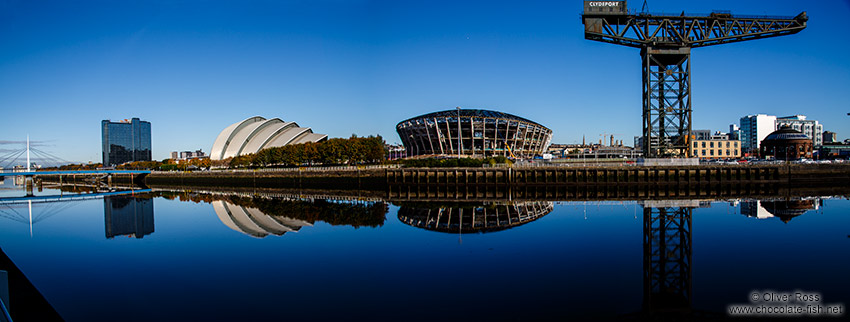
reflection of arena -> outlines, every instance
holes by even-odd
[[[536,220],[550,213],[553,209],[553,202],[523,202],[506,205],[475,205],[461,204],[436,208],[431,208],[401,205],[398,211],[398,217],[400,221],[411,226],[428,230],[453,233],[490,232],[512,228]]]
[[[528,157],[544,153],[552,138],[551,130],[535,122],[510,114],[486,110],[463,109],[459,110],[447,110],[418,116],[398,123],[396,128],[406,150],[408,156],[427,155],[457,155],[459,146],[460,154],[471,156],[507,156]],[[458,131],[462,135],[458,143]],[[460,130],[458,123],[460,118]]]

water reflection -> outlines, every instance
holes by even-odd
[[[823,206],[819,199],[775,196],[758,201],[744,196],[723,199],[735,204],[724,213],[713,196],[636,202],[593,201],[600,196],[581,191],[582,204],[592,204],[589,219],[563,205],[555,212],[553,202],[524,200],[508,195],[502,201],[417,200],[414,194],[401,199],[361,199],[360,195],[335,195],[329,192],[256,191],[237,192],[166,191],[132,197],[103,200],[106,235],[140,237],[153,233],[153,199],[160,197],[186,202],[157,201],[160,222],[156,237],[121,244],[118,240],[92,242],[77,232],[99,236],[100,219],[85,211],[63,219],[93,228],[72,232],[47,225],[52,233],[37,234],[38,243],[29,242],[25,234],[5,234],[4,246],[57,308],[71,320],[96,320],[132,311],[141,320],[156,320],[157,314],[197,320],[240,319],[246,306],[271,307],[282,302],[305,309],[291,314],[295,320],[423,319],[432,321],[451,316],[461,320],[492,319],[541,319],[571,315],[580,321],[596,317],[683,319],[687,317],[724,318],[722,307],[755,286],[767,285],[781,290],[797,287],[822,291],[831,299],[847,298],[838,270],[846,270],[847,264],[816,252],[823,248],[833,251],[847,249],[819,237],[821,231],[847,222],[829,212],[804,226],[800,220],[776,230],[777,221],[753,221],[736,213],[782,218],[780,214],[801,214]],[[508,233],[469,236],[471,241],[459,246],[446,235],[422,232],[408,226],[450,233],[492,232],[525,225]],[[805,249],[794,246],[801,236],[816,241],[812,256],[783,260],[780,253]],[[115,298],[113,280],[139,280],[143,282],[126,298]],[[409,311],[409,302],[425,303],[436,297],[447,303],[468,303],[460,306],[443,305],[424,313]],[[459,274],[443,274],[439,283],[425,283],[408,277],[453,270]],[[508,297],[511,310],[476,310]],[[386,222],[387,201],[398,205],[398,221]],[[766,237],[778,240],[779,247],[746,244]],[[386,302],[387,309],[360,311],[376,299]],[[822,281],[799,263],[804,262],[826,278],[836,281]],[[542,189],[533,194],[522,192],[522,196],[557,197]],[[379,227],[383,229],[332,229],[326,226]],[[826,204],[832,211],[849,204],[844,200]],[[103,260],[130,254],[139,261]],[[283,248],[289,250],[286,257],[266,256]],[[257,319],[275,318],[268,312],[254,312]],[[255,274],[232,276],[228,272],[254,270]],[[510,297],[519,293],[541,295],[532,298]],[[101,309],[92,312],[90,303],[101,303]],[[261,266],[249,258],[268,258]],[[286,288],[300,290],[296,293],[274,291]],[[293,237],[304,228],[310,234]],[[694,213],[698,231],[692,231]],[[220,294],[243,294],[229,298]],[[779,271],[760,268],[784,267]],[[266,285],[263,291],[251,285]],[[302,276],[294,281],[285,276]]]
[[[221,222],[232,230],[254,237],[263,238],[269,235],[281,236],[288,232],[296,232],[305,226],[312,226],[315,222],[320,221],[333,225],[342,225],[356,227],[378,227],[384,224],[388,207],[385,202],[373,200],[347,199],[319,199],[306,195],[292,195],[277,193],[201,193],[189,191],[161,191],[157,194],[167,199],[177,199],[188,201],[210,203],[216,215]]]
[[[693,209],[702,207],[704,202],[697,200],[639,201],[643,209],[643,306],[640,315],[644,317],[683,318],[698,315],[702,317],[723,317],[719,312],[706,312],[692,309],[693,278],[692,271],[692,221]],[[749,200],[740,203],[741,214],[761,219],[777,217],[787,224],[791,219],[804,214],[823,205],[821,198],[800,197],[774,200]]]
[[[802,215],[811,210],[818,210],[822,204],[822,199],[818,198],[788,198],[790,199],[770,200],[758,200],[741,202],[741,214],[746,216],[760,219],[764,219],[776,217],[786,223],[794,218]]]
[[[675,200],[677,201],[654,201],[642,202],[643,216],[643,314],[653,316],[659,315],[668,316],[689,316],[692,312],[692,275],[691,271],[692,251],[692,241],[691,230],[693,209],[699,207],[699,201]]]
[[[272,234],[277,236],[281,236],[287,232],[294,232],[299,230],[304,226],[313,226],[308,222],[284,216],[275,216],[267,215],[256,208],[240,206],[228,201],[217,200],[212,202],[213,207],[220,221],[233,230],[255,237],[262,238]]]
[[[126,236],[130,237],[141,238],[154,232],[153,198],[149,197],[145,198],[122,196],[104,197],[104,211],[105,233],[107,238],[111,239],[117,236]]]
[[[484,233],[504,230],[525,224],[538,219],[550,213],[553,209],[553,202],[540,201],[541,202],[491,203],[461,203],[451,204],[411,203],[401,203],[398,212],[398,219],[405,224],[415,227],[433,231],[456,233],[468,233],[477,232]]]

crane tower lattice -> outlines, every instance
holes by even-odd
[[[690,51],[694,48],[794,34],[804,29],[808,18],[805,11],[794,17],[732,15],[730,11],[716,11],[705,15],[687,14],[683,12],[679,15],[639,13],[629,13],[625,1],[584,1],[584,11],[582,15],[586,39],[641,49],[642,67],[643,103],[642,122],[643,152],[645,157],[690,156],[691,120],[691,100]]]

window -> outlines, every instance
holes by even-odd
[[[705,142],[701,142],[701,147],[703,148],[707,147],[706,146]]]
[[[709,150],[711,156],[714,156],[714,150]]]
[[[705,156],[706,154],[706,150],[702,150],[701,153],[702,156]]]
[[[714,146],[714,142],[710,142],[709,145],[709,147],[713,148]]]
[[[730,155],[730,151],[728,148],[726,151],[726,156],[730,156],[731,154]]]
[[[726,144],[726,148],[729,148],[730,146],[730,142],[727,141]]]

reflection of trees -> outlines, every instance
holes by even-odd
[[[93,193],[98,192],[97,188],[92,186],[74,185],[60,185],[62,186],[58,186],[58,188],[61,192],[84,193]]]
[[[310,201],[306,200],[288,200],[276,198],[255,198],[233,195],[220,195],[185,192],[163,192],[157,193],[162,197],[171,200],[177,199],[181,201],[186,201],[198,203],[210,203],[217,200],[225,201],[240,206],[258,209],[266,215],[279,216],[302,220],[311,223],[322,221],[332,225],[349,225],[357,228],[362,226],[371,227],[381,227],[385,221],[388,210],[387,204],[382,202],[339,202],[318,199]]]
[[[386,218],[388,207],[385,203],[380,202],[362,203],[334,202],[326,200],[303,201],[299,200],[287,200],[231,196],[228,200],[237,205],[256,208],[268,215],[281,216],[303,220],[311,223],[322,221],[332,225],[349,225],[357,228],[361,226],[375,227],[382,226]]]
[[[455,233],[464,233],[479,232],[483,233],[503,230],[525,224],[545,216],[553,210],[553,202],[524,202],[499,204],[465,203],[441,203],[407,202],[400,204],[398,215],[399,220],[404,223],[419,228],[435,231]]]

